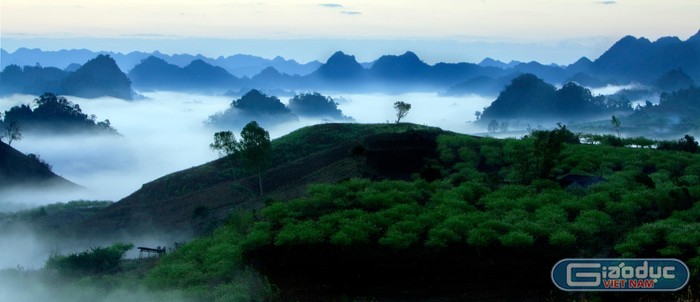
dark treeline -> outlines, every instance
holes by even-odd
[[[569,82],[559,89],[532,74],[523,74],[512,80],[499,95],[493,103],[477,114],[480,123],[488,123],[494,120],[508,120],[533,121],[545,119],[558,119],[568,121],[580,121],[617,113],[629,113],[633,110],[629,99],[603,96],[593,96],[590,90],[573,82]]]
[[[284,105],[276,96],[269,96],[256,89],[252,89],[239,98],[233,101],[228,109],[209,117],[206,123],[219,128],[240,128],[248,122],[252,120],[258,121],[261,125],[268,126],[298,120],[299,116],[304,117],[323,119],[330,121],[353,121],[353,119],[343,115],[342,111],[337,108],[337,103],[331,98],[316,92],[312,93],[299,93],[289,100],[289,106]]]
[[[37,132],[57,134],[82,134],[86,133],[103,134],[118,134],[117,130],[112,128],[109,120],[98,121],[96,116],[83,113],[79,105],[75,104],[64,97],[56,95],[52,93],[45,93],[33,101],[33,104],[15,106],[4,112],[4,118],[0,120],[0,125],[17,125],[23,133],[30,132]]]

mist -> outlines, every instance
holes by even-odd
[[[85,99],[67,96],[68,100],[80,105],[84,113],[97,115],[98,120],[108,119],[121,136],[42,135],[25,132],[24,139],[12,143],[13,147],[24,153],[37,153],[52,166],[55,173],[84,187],[82,192],[62,192],[48,189],[41,192],[19,188],[4,191],[0,198],[0,212],[17,211],[51,203],[81,199],[118,201],[140,188],[143,184],[173,172],[200,165],[217,158],[217,154],[208,148],[215,130],[203,122],[211,115],[228,108],[233,97],[164,92],[143,93],[148,99],[136,101],[127,101],[111,98]],[[446,130],[465,133],[479,131],[466,122],[474,120],[474,112],[488,105],[493,99],[474,95],[465,97],[442,97],[434,93],[414,93],[394,95],[382,94],[356,94],[344,95],[328,93],[337,100],[344,114],[352,117],[359,123],[395,123],[394,101],[402,101],[412,104],[412,109],[402,121],[440,127]],[[70,253],[79,252],[95,246],[109,246],[113,241],[84,238],[54,238],[30,226],[13,224],[11,228],[0,219],[0,269],[19,266],[30,270],[41,269],[52,252]],[[123,237],[119,241],[132,243],[138,246],[171,246],[174,242],[185,239],[178,234],[153,234],[136,237]],[[327,122],[319,119],[302,118],[298,121],[266,127],[273,139],[305,126]],[[0,110],[4,111],[15,105],[29,103],[36,97],[27,95],[14,95],[0,100]],[[138,257],[136,250],[132,250],[126,257]],[[238,135],[241,129],[229,129]],[[288,98],[282,97],[282,102],[287,104]],[[0,281],[0,287],[7,284]]]
[[[102,286],[90,285],[86,282],[69,283],[64,280],[57,280],[56,276],[47,276],[39,272],[32,272],[18,269],[0,270],[0,301],[27,302],[53,301],[60,302],[84,302],[101,301],[110,302],[133,301],[162,301],[183,302],[188,301],[183,294],[177,291],[152,291],[138,284],[123,285],[119,287],[110,289]]]
[[[40,135],[26,133],[22,140],[14,142],[12,146],[24,153],[37,153],[52,166],[55,173],[86,188],[84,192],[66,195],[56,194],[40,194],[32,198],[23,195],[21,190],[5,194],[0,199],[0,208],[14,210],[49,203],[79,199],[116,201],[139,189],[141,185],[168,174],[205,163],[216,158],[217,154],[208,148],[215,130],[202,123],[211,115],[229,107],[232,97],[165,92],[142,93],[147,99],[136,101],[127,101],[111,98],[85,99],[67,96],[68,100],[80,105],[84,113],[97,115],[98,120],[109,119],[113,127],[121,133],[121,137],[110,136]],[[399,95],[373,94],[329,95],[340,100],[339,108],[360,123],[379,123],[394,122],[396,118],[393,103],[400,100],[412,104],[411,112],[401,121],[440,127],[446,130],[464,133],[480,131],[466,123],[474,119],[474,112],[488,105],[493,99],[474,95],[465,97],[440,97],[434,93],[408,93]],[[326,122],[319,119],[302,118],[297,122],[286,123],[266,128],[274,139],[301,127]],[[14,95],[0,100],[0,110],[4,111],[15,105],[29,103],[36,97],[27,95]],[[229,129],[237,135],[241,129]],[[288,98],[281,98],[284,103],[288,103]]]

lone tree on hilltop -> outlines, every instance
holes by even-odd
[[[268,131],[258,125],[257,121],[252,121],[243,128],[241,135],[242,139],[240,143],[243,157],[246,164],[250,169],[257,170],[258,174],[259,182],[260,195],[263,196],[262,177],[262,172],[270,166],[272,152],[271,143]]]
[[[394,103],[394,108],[396,111],[397,120],[396,121],[397,124],[400,123],[400,120],[407,115],[411,108],[411,104],[403,102],[404,101],[398,101]]]

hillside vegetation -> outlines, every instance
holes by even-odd
[[[98,121],[96,115],[88,115],[81,110],[80,105],[74,103],[62,96],[58,96],[52,93],[46,92],[33,101],[33,105],[21,105],[15,106],[4,112],[4,120],[0,118],[0,125],[16,123],[20,127],[22,132],[38,132],[54,134],[107,134],[114,135],[119,134],[116,129],[112,128],[109,120]]]
[[[111,215],[140,211],[138,218],[153,214],[149,221],[177,227],[171,215],[192,223],[222,221],[202,231],[202,235],[159,260],[142,278],[149,289],[183,291],[189,299],[207,301],[325,301],[342,299],[363,301],[428,300],[505,300],[528,297],[538,300],[575,300],[692,301],[690,291],[697,291],[697,283],[676,294],[652,295],[628,293],[596,294],[567,294],[556,290],[549,279],[549,270],[559,259],[569,257],[675,257],[688,263],[692,276],[700,271],[700,155],[692,152],[633,148],[580,144],[578,137],[563,126],[550,131],[536,131],[522,139],[478,138],[410,124],[384,125],[326,124],[300,129],[273,142],[273,167],[266,176],[267,195],[257,197],[254,176],[234,178],[235,160],[227,158],[161,178],[92,217],[104,218],[107,226]],[[214,215],[212,198],[219,197],[228,214]],[[119,216],[120,223],[131,221],[128,216]],[[502,283],[508,284],[508,291],[502,291]]]
[[[209,228],[210,222],[222,220],[236,207],[261,208],[267,200],[285,200],[300,196],[309,184],[321,182],[332,183],[355,177],[401,177],[407,179],[423,165],[423,158],[427,153],[434,152],[434,138],[440,133],[446,133],[440,129],[408,124],[388,124],[370,125],[348,124],[322,124],[300,129],[272,141],[272,156],[270,168],[262,179],[266,194],[261,198],[257,193],[258,184],[257,173],[246,170],[239,157],[224,158],[202,165],[168,175],[143,185],[141,189],[76,227],[82,230],[99,230],[100,234],[127,231],[138,233],[154,229],[165,231],[198,233],[203,228]]]

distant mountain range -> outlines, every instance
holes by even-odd
[[[39,65],[55,67],[69,71],[76,64],[80,64],[101,54],[108,55],[114,59],[121,70],[129,72],[144,59],[153,56],[176,66],[185,67],[193,61],[198,60],[226,69],[229,73],[238,77],[251,77],[259,73],[266,68],[271,67],[284,73],[295,75],[306,75],[316,70],[322,64],[316,60],[304,64],[291,60],[287,60],[279,56],[270,60],[252,55],[238,54],[226,57],[210,58],[200,55],[179,54],[171,55],[163,54],[157,51],[151,53],[141,52],[131,52],[126,54],[104,51],[96,52],[84,49],[45,51],[38,49],[19,48],[11,54],[4,50],[0,50],[0,70],[10,65],[29,66]]]
[[[685,41],[675,37],[665,37],[652,42],[645,38],[624,37],[594,61],[584,57],[567,66],[547,65],[536,62],[521,62],[513,61],[506,63],[487,58],[478,63],[439,63],[432,65],[425,63],[414,52],[407,52],[401,55],[385,55],[370,63],[359,63],[354,56],[338,51],[322,64],[316,61],[304,64],[278,57],[272,60],[244,55],[237,55],[213,59],[198,55],[178,55],[168,56],[157,52],[151,53],[109,54],[123,70],[129,70],[128,75],[134,87],[143,90],[203,90],[208,92],[244,90],[250,88],[273,90],[330,90],[346,92],[378,92],[438,91],[453,95],[472,93],[496,95],[513,79],[521,74],[530,73],[551,84],[560,85],[573,81],[588,87],[600,87],[610,84],[638,83],[653,87],[662,80],[664,87],[657,87],[660,91],[687,83],[688,79],[677,78],[686,82],[677,84],[660,78],[675,70],[681,71],[689,77],[690,82],[700,82],[700,32]],[[47,52],[36,50],[21,49],[12,54],[2,51],[3,81],[14,80],[8,73],[19,67],[11,64],[34,66],[30,62],[46,62],[52,66],[64,66],[65,70],[49,67],[24,67],[25,73],[39,73],[43,75],[41,85],[50,88],[70,70],[81,71],[74,60],[97,54],[86,50]]]

